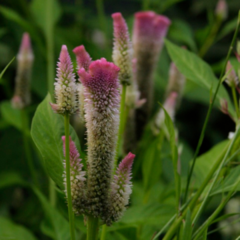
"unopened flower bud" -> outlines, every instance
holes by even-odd
[[[111,223],[117,221],[121,218],[123,214],[126,209],[126,207],[129,203],[129,199],[132,192],[131,186],[132,188],[131,177],[131,170],[133,162],[135,155],[131,153],[128,153],[128,154],[121,162],[118,167],[113,179],[111,189],[109,200],[109,210],[108,208],[109,213],[108,218],[105,220],[106,224],[111,225]]]
[[[76,47],[73,51],[76,56],[77,63],[78,65],[78,69],[84,68],[86,72],[87,71],[88,72],[91,61],[92,61],[90,56],[83,45]],[[81,120],[84,122],[84,88],[82,84],[80,82],[78,85],[77,83],[77,88],[79,107],[79,112]]]
[[[56,105],[51,103],[52,110],[53,109],[56,113],[63,114],[71,114],[75,113],[78,109],[77,93],[76,88],[76,82],[75,77],[73,71],[73,66],[66,45],[63,45],[60,54],[57,71],[57,76],[55,84],[54,82],[55,88]]]
[[[86,172],[82,170],[83,166],[82,162],[81,164],[82,159],[80,159],[80,155],[76,147],[74,142],[72,140],[70,136],[69,139],[69,150],[70,170],[71,192],[72,199],[73,211],[78,215],[85,212],[86,206],[86,177],[85,179]],[[66,165],[64,162],[64,169],[63,178],[65,189],[65,193],[67,198],[67,192],[66,171]],[[63,147],[64,157],[65,155],[65,136],[62,136],[63,143]]]
[[[222,20],[225,20],[227,18],[228,12],[228,7],[226,1],[227,0],[219,0],[216,7],[215,13],[218,18]]]
[[[25,107],[30,104],[31,99],[30,94],[30,83],[32,68],[34,57],[32,50],[29,34],[28,33],[24,33],[22,39],[21,45],[17,57],[17,72],[15,82],[15,90],[14,95],[11,101],[13,106],[14,107],[20,109],[24,108]]]
[[[110,187],[110,183],[113,163],[114,159],[119,122],[119,100],[120,102],[119,88],[118,73],[120,69],[112,63],[108,62],[103,58],[100,60],[94,61],[90,64],[88,73],[83,67],[77,72],[84,87],[85,105],[84,104],[88,141],[88,199],[90,206],[90,214],[96,217],[100,217],[104,218],[105,211],[108,200],[108,191]]]
[[[167,33],[170,24],[170,20],[166,17],[155,13],[150,11],[145,12],[139,12],[135,14],[134,26],[133,33],[133,42],[134,56],[137,60],[136,65],[136,77],[139,89],[141,94],[140,99],[146,99],[146,103],[141,108],[137,109],[136,114],[137,137],[138,139],[142,136],[143,129],[147,122],[151,112],[152,107],[153,93],[153,75],[158,58],[161,50],[163,46],[163,40]]]
[[[176,106],[178,95],[178,93],[176,92],[171,92],[165,101],[163,106],[172,120],[173,122],[174,120],[176,108]],[[154,124],[153,131],[154,129],[155,134],[158,134],[159,130],[164,122],[165,118],[165,114],[163,109],[161,108],[157,114],[155,119]]]
[[[226,80],[225,80],[227,84],[231,87],[237,87],[239,83],[239,81],[236,73],[233,67],[230,62],[229,60],[226,67]]]
[[[130,85],[131,84],[132,72],[132,44],[131,44],[127,25],[124,19],[121,14],[122,13],[115,13],[113,14],[112,14],[114,30],[114,39],[113,56],[112,54],[113,61],[120,69],[119,75],[119,79],[121,84],[126,84]]]

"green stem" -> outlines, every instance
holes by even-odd
[[[101,237],[100,240],[105,240],[107,228],[107,226],[105,223],[102,227]]]
[[[49,180],[49,199],[50,203],[53,207],[56,206],[56,194],[55,187],[55,183],[50,177]]]
[[[232,91],[232,94],[235,108],[236,112],[237,118],[239,118],[239,109],[237,97],[235,87],[233,86],[231,87]]]
[[[193,161],[188,175],[185,193],[184,197],[183,202],[186,202],[187,197],[190,183],[194,168],[197,157],[201,146],[203,141],[206,129],[208,122],[212,109],[213,105],[217,95],[219,88],[220,87],[222,78],[225,72],[226,66],[231,53],[237,36],[239,27],[240,17],[240,11],[238,14],[238,20],[236,28],[228,53],[223,67],[222,70],[217,87],[212,100],[210,103],[209,107],[205,120],[201,133],[196,150],[194,154]]]
[[[208,227],[221,211],[227,203],[232,196],[236,189],[240,181],[240,179],[237,180],[232,189],[228,194],[226,198],[222,201],[218,207],[214,212],[204,223],[196,232],[193,237],[194,237],[194,240],[197,240],[203,233]]]
[[[106,45],[107,36],[106,38],[107,32],[107,28],[105,15],[104,11],[104,7],[103,0],[96,0],[96,4],[98,15],[98,17],[101,28],[102,31],[105,36],[105,48],[107,44]]]
[[[52,19],[53,9],[53,0],[49,0],[47,1],[46,2],[46,22],[48,23],[46,26],[46,31],[45,35],[46,39],[47,55],[47,74],[48,86],[48,90],[51,96],[51,98],[53,98],[54,76],[54,40],[53,42],[54,36],[53,32],[54,30],[54,24]]]
[[[124,130],[125,115],[124,113],[125,107],[125,103],[126,93],[127,85],[125,84],[122,85],[122,90],[120,106],[120,118],[118,134],[116,149],[116,154],[114,164],[114,172],[117,167],[118,159],[120,152],[120,145],[121,143]]]
[[[87,225],[87,240],[97,240],[98,238],[98,232],[99,228],[98,223],[98,218],[94,218],[93,216],[88,216]]]
[[[31,176],[32,179],[35,185],[38,186],[38,183],[36,173],[34,169],[33,160],[32,162],[31,152],[28,135],[28,130],[29,132],[28,125],[28,117],[26,113],[25,109],[21,109],[21,115],[22,125],[23,141],[25,153],[29,169]]]
[[[214,21],[213,27],[212,27],[210,32],[209,35],[208,35],[206,40],[199,51],[199,56],[202,57],[204,56],[212,45],[215,40],[215,38],[221,25],[222,21],[222,19],[218,17],[217,16],[215,23]]]
[[[150,0],[143,0],[143,2],[142,7],[144,11],[149,10],[149,8]]]
[[[193,224],[195,224],[199,217],[203,209],[204,208],[210,194],[212,189],[216,182],[219,176],[220,172],[226,161],[228,157],[238,136],[240,131],[240,127],[239,126],[234,135],[234,138],[233,138],[229,147],[224,157],[224,158],[221,162],[221,163],[218,168],[214,178],[207,192],[207,193],[204,198],[203,202],[202,202],[200,207],[197,212],[195,218],[194,216]]]
[[[69,140],[69,116],[67,113],[64,117],[65,135],[65,150],[66,168],[66,175],[67,189],[67,193],[68,211],[69,221],[71,237],[71,240],[75,240],[74,221],[74,217],[72,209],[72,202],[71,191],[70,172],[70,159]]]

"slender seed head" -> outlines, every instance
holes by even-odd
[[[84,104],[88,139],[88,200],[90,204],[89,213],[96,217],[105,218],[107,202],[108,202],[108,193],[110,186],[111,175],[114,158],[119,122],[119,88],[118,73],[120,69],[112,63],[108,62],[103,58],[92,62],[89,67],[89,73],[83,67],[78,72],[81,81],[84,87],[85,105]]]
[[[15,90],[14,95],[11,101],[14,108],[22,109],[23,108],[30,104],[31,100],[30,93],[30,84],[32,68],[34,57],[31,45],[30,37],[28,33],[24,33],[22,39],[21,45],[17,56],[17,72],[15,82]]]
[[[229,60],[226,67],[226,73],[227,79],[226,77],[225,82],[231,87],[237,87],[239,83],[239,81],[236,73],[231,63],[230,62]]]
[[[133,51],[132,46],[130,39],[127,25],[124,19],[121,14],[122,13],[116,13],[112,14],[113,21],[114,35],[114,39],[113,56],[112,54],[113,61],[120,69],[119,75],[119,79],[121,84],[126,84],[130,85],[131,84],[132,72],[132,55]]]
[[[132,192],[131,186],[132,188],[131,177],[131,170],[133,162],[135,155],[131,153],[128,153],[128,154],[122,161],[119,165],[115,175],[112,182],[111,190],[109,200],[109,214],[107,219],[106,220],[106,224],[111,225],[111,223],[117,221],[121,218],[123,214],[126,209],[126,207],[129,203],[129,199]]]
[[[80,155],[75,145],[70,136],[69,137],[69,148],[70,166],[70,170],[71,192],[73,208],[73,211],[78,215],[85,212],[86,204],[86,177],[85,179],[86,172],[82,170],[83,168],[83,164],[81,163],[82,159],[80,159]],[[64,168],[63,178],[65,189],[65,193],[67,198],[67,192],[66,171],[66,163],[64,159],[64,164],[63,162]],[[64,157],[65,155],[65,136],[62,136],[63,143],[63,147]]]
[[[62,45],[62,48],[60,54],[59,61],[57,65],[57,76],[55,84],[54,82],[55,88],[55,90],[56,104],[54,104],[50,103],[53,110],[57,113],[62,114],[67,114],[65,113],[71,114],[75,113],[78,109],[77,95],[75,77],[73,71],[73,66],[66,45]]]
[[[147,11],[145,12],[139,12],[135,14],[134,26],[133,33],[133,40],[134,58],[136,58],[136,72],[135,74],[141,95],[140,98],[142,99],[146,99],[146,103],[141,108],[137,109],[136,114],[136,126],[137,138],[140,139],[145,125],[146,124],[151,113],[153,96],[153,75],[157,61],[163,46],[163,40],[167,33],[170,24],[170,20],[166,17],[155,13],[151,11]]]

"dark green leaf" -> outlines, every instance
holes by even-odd
[[[34,142],[41,153],[43,157],[45,167],[50,176],[56,183],[59,187],[63,189],[63,181],[62,177],[63,171],[63,158],[64,160],[63,151],[63,145],[61,137],[64,135],[64,119],[61,115],[54,113],[50,105],[51,99],[49,93],[43,101],[38,107],[34,116],[32,123],[31,134]],[[78,138],[75,132],[70,125],[70,134],[78,149],[80,151],[80,146]]]

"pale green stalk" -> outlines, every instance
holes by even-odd
[[[26,158],[28,165],[32,180],[37,187],[38,185],[38,183],[36,174],[33,163],[31,155],[31,151],[29,141],[28,135],[27,134],[29,129],[28,128],[28,117],[26,113],[25,109],[21,109],[21,115],[22,125],[23,141]]]
[[[53,180],[49,177],[49,199],[50,203],[54,208],[56,205],[56,197],[55,184]]]
[[[237,180],[232,189],[228,194],[224,200],[222,201],[218,207],[214,212],[204,223],[196,232],[193,236],[194,238],[194,240],[197,240],[203,233],[208,227],[221,211],[227,203],[232,196],[236,189],[240,181],[240,179]]]
[[[98,238],[98,232],[99,228],[98,223],[98,218],[94,218],[93,216],[88,216],[87,219],[88,219],[87,222],[87,240],[97,240]]]
[[[74,217],[72,209],[72,203],[71,190],[70,171],[70,160],[69,141],[69,114],[65,114],[64,118],[65,134],[65,152],[66,170],[66,179],[67,195],[68,209],[69,223],[71,236],[71,240],[75,240],[74,219]]]
[[[105,223],[102,227],[101,237],[100,240],[105,240],[107,228],[107,226]]]

